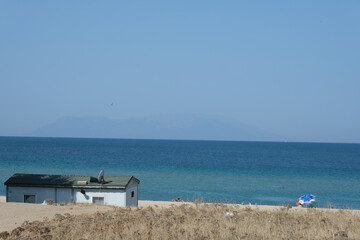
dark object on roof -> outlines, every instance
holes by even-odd
[[[140,184],[140,182],[138,179],[132,176],[106,176],[106,182],[100,183],[97,181],[92,181],[94,177],[88,176],[75,176],[59,175],[31,174],[27,174],[17,173],[8,179],[4,184],[8,186],[16,186],[39,187],[53,187],[86,188],[104,188],[121,189],[125,189],[131,180],[133,180]]]

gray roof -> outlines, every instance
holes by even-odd
[[[104,176],[105,183],[99,183],[97,177],[85,176],[76,176],[58,175],[36,174],[28,174],[16,173],[7,180],[4,184],[8,186],[17,186],[40,187],[54,187],[87,188],[108,188],[125,189],[131,180],[133,180],[138,183],[141,183],[138,179],[132,176]]]

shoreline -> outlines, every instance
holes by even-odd
[[[0,196],[0,216],[7,216],[0,219],[0,233],[4,231],[10,231],[22,225],[26,221],[41,221],[45,218],[52,219],[58,214],[85,215],[92,214],[98,212],[106,212],[118,207],[107,205],[77,204],[71,204],[63,206],[57,205],[47,205],[37,204],[6,202],[6,196]],[[195,202],[181,202],[161,201],[139,200],[138,208],[156,207],[154,208],[169,208],[175,206],[180,206],[184,204],[196,207]],[[275,211],[284,209],[284,206],[256,205],[226,204],[228,203],[198,203],[201,204],[214,204],[228,205],[229,207],[241,209],[249,209],[259,211]],[[315,210],[336,212],[340,210],[344,210],[356,215],[360,215],[360,210],[344,209],[315,208]],[[291,207],[289,211],[305,211],[309,208]]]
[[[286,207],[287,206],[279,205],[261,205],[255,204],[249,205],[245,204],[245,205],[233,203],[216,203],[202,202],[198,204],[217,204],[231,206],[236,207],[240,209],[247,209],[265,211],[272,211],[281,209]],[[163,201],[143,200],[139,200],[139,207],[164,207],[179,206],[183,204],[187,204],[195,206],[196,204],[193,202],[181,202]],[[336,208],[323,208],[319,207],[313,208],[300,207],[296,206],[291,206],[290,210],[297,211],[301,211],[310,209],[314,209],[328,211],[337,211],[341,210],[346,211],[350,211],[356,214],[360,214],[360,210],[358,209]]]

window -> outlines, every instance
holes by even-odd
[[[134,195],[134,191],[131,192],[131,196],[133,199]]]
[[[35,203],[35,195],[24,195],[24,203]]]
[[[104,197],[92,197],[92,202],[95,204],[104,204]]]

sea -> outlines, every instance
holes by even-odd
[[[97,176],[103,168],[105,176],[132,175],[140,180],[139,200],[159,200],[168,201],[179,198],[185,201],[201,201],[217,203],[226,203],[276,205],[294,205],[303,194],[313,194],[316,198],[314,207],[360,209],[360,144],[274,142],[214,141],[170,140],[103,139],[72,138],[0,137],[0,195],[6,195],[6,189],[3,183],[15,173],[49,174]]]

